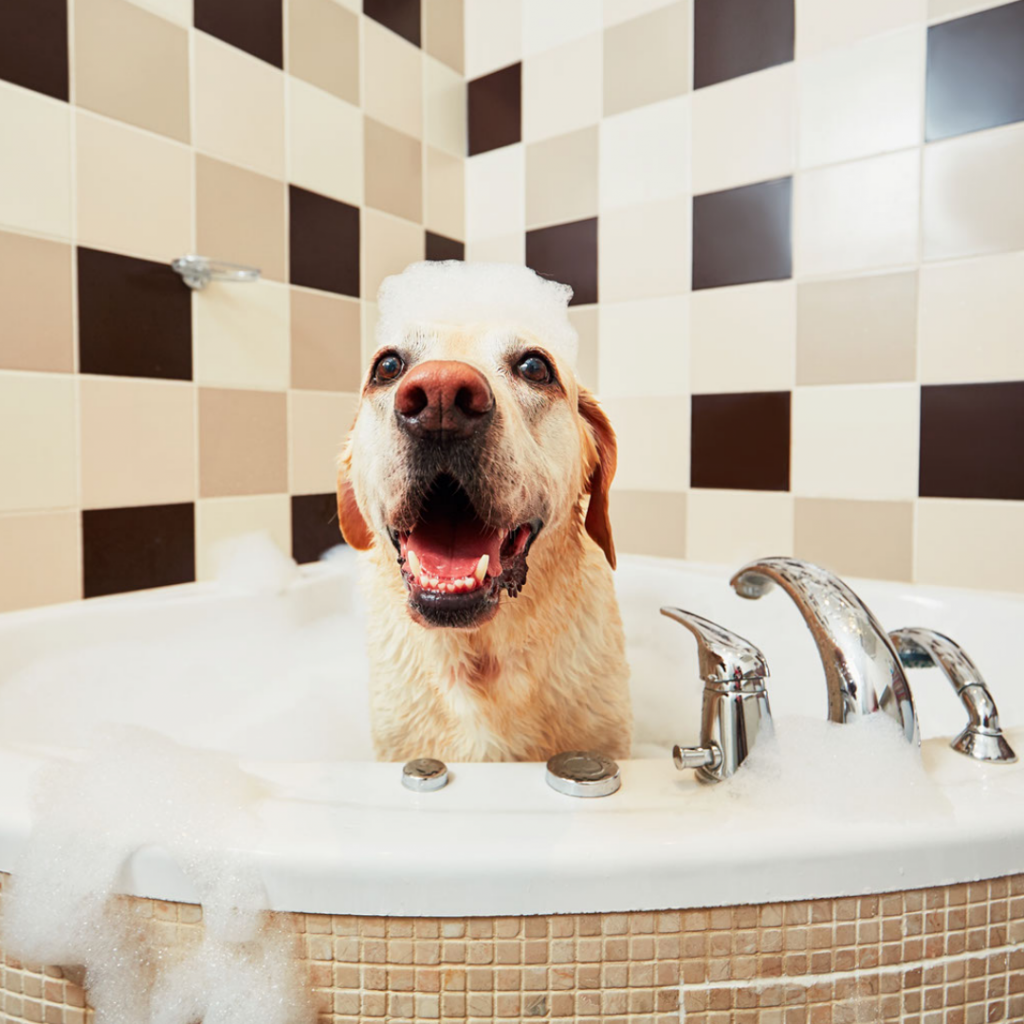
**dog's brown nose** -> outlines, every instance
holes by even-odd
[[[478,370],[463,362],[447,360],[431,360],[414,367],[402,381],[395,396],[395,409],[400,424],[414,436],[445,440],[466,439],[483,430],[493,418],[494,398],[488,382]]]

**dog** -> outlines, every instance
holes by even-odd
[[[592,394],[577,382],[574,370],[577,339],[566,312],[572,289],[544,279],[525,267],[447,262],[414,264],[380,286],[376,350],[364,382],[354,424],[342,448],[338,481],[338,521],[347,544],[368,554],[366,588],[369,615],[370,705],[374,745],[379,760],[400,761],[425,755],[451,761],[538,761],[565,750],[596,750],[617,758],[630,755],[632,719],[623,632],[611,574],[616,562],[609,512],[609,492],[618,456],[613,428]]]

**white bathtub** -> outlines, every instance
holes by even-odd
[[[261,805],[260,832],[250,854],[259,865],[272,909],[342,914],[409,916],[516,915],[718,906],[905,890],[1024,872],[1024,765],[988,766],[971,761],[946,746],[966,718],[951,688],[936,670],[910,675],[924,738],[920,755],[934,788],[935,809],[916,809],[896,778],[868,786],[866,806],[856,768],[830,778],[828,763],[809,766],[807,779],[817,798],[738,799],[730,783],[704,788],[672,765],[668,744],[697,742],[701,691],[693,638],[657,612],[660,604],[677,604],[721,623],[762,647],[771,668],[769,695],[777,723],[794,715],[825,716],[826,693],[816,649],[796,608],[781,591],[754,603],[737,598],[727,584],[730,568],[624,556],[617,577],[634,669],[639,737],[650,756],[621,763],[622,789],[611,797],[582,801],[557,794],[545,784],[543,764],[462,764],[451,766],[451,782],[442,791],[418,795],[400,786],[400,766],[364,760],[246,760],[244,768],[268,781],[273,795]],[[0,616],[0,686],[44,653],[81,651],[107,640],[152,638],[254,607],[268,598],[199,584]],[[1018,647],[1024,623],[1024,599],[1011,596],[851,580],[886,628],[925,625],[950,634],[974,657],[994,692],[1010,742],[1024,754],[1024,709]],[[0,756],[0,872],[13,869],[30,827],[30,789],[33,775],[47,758],[62,755],[44,728],[8,723]],[[307,567],[282,598],[293,617],[305,621],[350,607],[358,600],[351,561]],[[197,893],[166,853],[148,846],[135,854],[121,882],[130,895],[197,903]],[[848,817],[842,810],[856,795],[858,811]],[[352,692],[352,707],[363,707],[362,693]]]

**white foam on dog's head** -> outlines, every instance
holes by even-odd
[[[575,370],[578,348],[578,336],[568,316],[568,305],[573,293],[569,286],[542,278],[532,270],[521,265],[444,261],[413,263],[403,273],[385,278],[378,292],[379,315],[377,327],[378,348],[398,345],[410,330],[438,325],[465,326],[483,324],[530,333],[557,358]]]

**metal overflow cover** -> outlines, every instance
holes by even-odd
[[[597,797],[611,795],[620,788],[621,782],[619,767],[615,761],[603,754],[592,751],[567,751],[554,756],[547,762],[546,779],[549,786],[562,794],[575,797]]]
[[[408,762],[403,766],[402,777],[402,784],[408,789],[419,792],[428,792],[438,790],[444,787],[448,781],[448,770],[446,764],[440,760],[429,758],[418,758]]]

